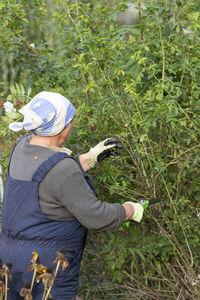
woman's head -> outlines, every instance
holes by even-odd
[[[52,92],[43,91],[35,96],[29,103],[18,111],[25,116],[23,122],[16,122],[9,124],[9,128],[14,131],[18,131],[22,129],[29,131],[41,136],[54,136],[61,132],[72,120],[74,118],[75,110],[74,106],[71,104],[69,100],[60,94]]]

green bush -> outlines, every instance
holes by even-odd
[[[153,204],[145,214],[142,224],[137,226],[131,225],[129,229],[121,229],[103,233],[90,233],[84,256],[80,281],[80,288],[87,299],[187,299],[198,299],[200,283],[199,257],[199,220],[200,216],[199,175],[200,150],[199,129],[200,120],[199,113],[199,98],[200,15],[197,1],[143,1],[147,9],[139,8],[139,19],[136,24],[126,25],[118,21],[119,13],[126,10],[128,1],[58,1],[33,1],[30,11],[20,9],[17,19],[5,17],[4,24],[13,41],[9,44],[4,38],[5,49],[9,50],[7,59],[13,54],[19,63],[13,66],[15,73],[14,81],[24,85],[26,96],[31,85],[33,95],[42,90],[48,90],[60,92],[71,100],[77,108],[75,129],[71,139],[71,147],[75,153],[86,151],[97,142],[109,136],[121,137],[124,147],[120,158],[110,159],[92,172],[100,199],[111,202],[122,202],[128,200],[138,201],[142,199],[149,199]],[[4,116],[0,124],[1,132],[12,144],[17,135],[7,131],[7,124],[12,120]],[[11,16],[17,14],[16,7],[3,5],[8,2],[3,0],[0,12],[7,16],[8,10]],[[3,82],[2,95],[4,99],[15,91],[9,92],[10,76]],[[9,156],[10,147],[3,155],[3,164]],[[19,100],[19,94],[9,98],[16,104]],[[13,26],[21,29],[19,35],[12,33]],[[33,33],[36,27],[40,30],[37,38]],[[185,34],[183,28],[193,32]],[[24,5],[26,1],[21,0],[19,5]],[[30,47],[31,43],[35,43],[35,48]],[[29,100],[25,97],[24,102]]]

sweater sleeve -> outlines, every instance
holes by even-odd
[[[124,222],[125,218],[125,211],[124,207],[120,204],[116,203],[114,204],[110,204],[106,202],[101,202],[94,194],[85,180],[82,171],[78,165],[73,159],[67,158],[58,163],[51,171],[49,178],[49,187],[54,195],[63,206],[85,227],[89,229],[100,231],[118,227]]]

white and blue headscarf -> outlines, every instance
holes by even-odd
[[[18,111],[25,116],[23,122],[15,122],[9,124],[9,128],[14,131],[19,131],[22,129],[29,131],[41,136],[53,136],[57,134],[63,130],[70,122],[73,118],[75,113],[75,109],[68,99],[58,93],[50,92],[43,91],[35,96],[29,103]]]

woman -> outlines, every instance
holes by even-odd
[[[122,205],[117,203],[116,204],[102,203],[97,197],[89,177],[86,172],[98,162],[109,156],[121,148],[120,140],[111,138],[98,144],[88,152],[75,157],[70,157],[71,151],[61,146],[64,141],[68,138],[72,128],[75,109],[68,99],[57,93],[47,92],[40,92],[29,103],[20,110],[24,117],[23,122],[16,122],[9,125],[10,129],[16,131],[23,129],[32,133],[21,138],[13,150],[7,176],[2,211],[2,232],[0,238],[0,256],[4,262],[9,261],[13,263],[12,273],[13,279],[9,282],[8,299],[13,300],[22,299],[19,292],[26,282],[31,280],[33,274],[26,270],[31,260],[33,251],[38,252],[42,265],[55,267],[54,261],[57,253],[61,247],[66,249],[66,256],[69,264],[67,268],[58,272],[51,293],[54,300],[70,300],[75,299],[78,292],[78,274],[87,233],[87,229],[100,230],[105,230],[118,227],[126,220],[132,219],[140,222],[143,214],[143,207],[137,203],[127,202]],[[34,284],[32,292],[33,300],[42,300],[43,286],[41,282]]]

